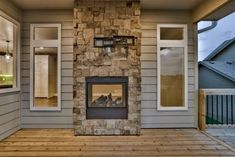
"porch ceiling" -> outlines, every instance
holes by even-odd
[[[193,16],[193,22],[197,22],[201,20],[217,20],[229,14],[230,13],[235,11],[234,7],[235,1],[233,0],[140,0],[141,4],[141,9],[149,9],[170,10],[192,10]],[[26,10],[52,9],[71,9],[75,6],[73,4],[74,0],[8,0],[10,1],[14,4],[21,9]],[[88,1],[90,0],[85,0]]]
[[[188,10],[192,9],[198,5],[199,3],[203,1],[204,0],[140,0],[141,2],[141,8],[144,9],[160,9],[164,10],[168,9],[181,10]],[[30,10],[35,9],[72,9],[73,7],[73,1],[75,0],[11,0],[15,5],[22,9]]]
[[[141,5],[142,9],[153,9],[170,10],[189,10],[193,9],[203,1],[204,0],[141,0]]]
[[[73,4],[74,0],[11,0],[16,6],[22,9],[28,10],[41,9],[71,9],[73,8]]]

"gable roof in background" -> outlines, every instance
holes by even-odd
[[[234,82],[235,82],[235,62],[228,62],[212,61],[203,61],[198,63],[200,64],[198,65],[202,65],[207,68],[228,79]]]
[[[223,50],[228,47],[228,46],[234,42],[235,42],[235,36],[234,38],[224,41],[222,44],[209,54],[203,61],[210,61],[211,60]]]
[[[203,66],[228,79],[234,82],[235,82],[235,61],[231,62],[225,61],[212,61],[213,58],[222,52],[223,52],[224,49],[228,47],[235,42],[235,37],[233,38],[225,41],[218,47],[207,56],[203,61],[199,62],[199,66]]]

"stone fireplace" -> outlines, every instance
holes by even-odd
[[[75,0],[74,17],[74,112],[73,116],[74,122],[74,131],[75,135],[139,135],[140,133],[141,86],[140,63],[140,40],[141,36],[140,15],[140,4],[139,0]],[[111,38],[114,36],[132,36],[136,39],[135,44],[127,47],[120,46],[120,45],[112,47],[112,52],[106,52],[104,48],[94,47],[94,38]]]

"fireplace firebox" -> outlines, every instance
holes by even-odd
[[[127,119],[128,115],[128,77],[87,77],[86,80],[86,118],[89,119]]]

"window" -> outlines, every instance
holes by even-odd
[[[169,28],[165,27],[167,28],[161,28],[160,31],[160,40],[183,40],[183,28],[173,28],[167,27]]]
[[[31,54],[30,55],[30,68],[31,66],[30,73],[30,110],[37,110],[42,111],[40,110],[51,111],[57,111],[61,109],[60,95],[61,89],[60,79],[61,77],[61,67],[60,69],[61,56],[60,52],[61,48],[61,24],[31,24],[30,47]]]
[[[19,58],[20,58],[19,53],[20,48],[19,47],[19,41],[20,37],[19,36],[20,24],[16,21],[4,13],[0,11],[0,93],[10,92],[15,91],[19,91],[20,84],[19,71],[19,61],[20,63]]]
[[[165,24],[158,24],[157,31],[158,67],[158,110],[185,110],[188,108],[187,97],[187,91],[188,93],[187,86],[187,25]]]

